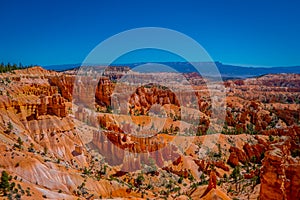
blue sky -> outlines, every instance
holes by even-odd
[[[299,1],[243,0],[235,0],[179,1],[113,0],[84,1],[80,0],[67,1],[49,0],[18,0],[0,0],[0,62],[48,65],[78,63],[82,62],[87,55],[97,44],[111,36],[125,30],[141,27],[164,27],[179,31],[191,37],[200,43],[215,61],[220,61],[224,63],[263,66],[283,66],[300,65],[300,22]],[[163,56],[143,55],[140,61],[138,56],[128,56],[128,62],[151,61],[169,61]]]

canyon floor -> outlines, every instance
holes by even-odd
[[[191,199],[300,199],[300,74],[270,74],[258,77],[243,79],[235,79],[213,83],[209,88],[204,78],[195,73],[183,74],[184,79],[179,84],[172,82],[174,78],[170,72],[126,75],[131,71],[125,67],[110,68],[98,77],[90,71],[80,75],[75,69],[63,72],[48,71],[38,66],[0,74],[0,198],[9,199]],[[155,84],[148,82],[136,82],[135,76],[139,76],[141,80],[154,80]],[[170,87],[166,87],[161,80],[170,83]],[[128,82],[136,84],[133,88]],[[223,88],[219,89],[218,84],[222,84]]]

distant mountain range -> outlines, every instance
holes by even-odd
[[[222,77],[227,78],[243,78],[259,76],[266,74],[290,73],[295,73],[300,74],[300,66],[278,67],[248,67],[233,65],[224,64],[220,62],[196,62],[192,64],[185,62],[161,62],[157,64],[165,65],[177,71],[182,73],[186,73],[197,72],[193,65],[199,67],[204,71],[202,72],[209,74],[209,70],[212,65],[216,65],[222,76]],[[77,68],[82,64],[65,64],[63,65],[58,65],[44,66],[45,69],[53,70],[58,71],[64,71]],[[135,67],[148,63],[132,63],[128,64],[115,64],[112,66],[127,66],[133,69],[133,71]],[[160,71],[156,68],[152,71]]]

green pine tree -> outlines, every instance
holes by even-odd
[[[0,186],[0,192],[4,195],[2,196],[6,196],[9,190],[10,186],[9,180],[11,179],[11,178],[7,172],[6,171],[2,171]]]

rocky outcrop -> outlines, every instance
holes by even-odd
[[[276,136],[274,135],[283,136],[288,136],[295,140],[295,139],[300,136],[298,136],[300,131],[300,126],[298,125],[293,125],[293,126],[281,128],[279,128],[268,130],[263,131],[262,134],[267,135],[271,135]],[[299,111],[298,113],[300,113]]]
[[[230,166],[235,167],[233,166],[238,166],[239,164],[239,160],[237,155],[236,152],[231,152],[227,162]]]
[[[49,76],[48,79],[51,86],[53,86],[57,87],[60,92],[61,96],[65,98],[66,99],[71,102],[72,100],[73,90],[75,78],[75,76],[67,75],[62,75],[58,76]]]
[[[18,151],[11,152],[7,150],[0,155],[0,160],[1,168],[5,168],[9,173],[10,175],[18,177],[17,179],[22,181],[29,186],[35,188],[43,194],[43,198],[42,195],[38,196],[36,192],[29,197],[24,195],[22,198],[33,199],[44,199],[46,195],[48,199],[78,199],[78,190],[85,191],[79,188],[84,183],[84,188],[88,191],[88,195],[85,197],[94,196],[98,196],[100,195],[104,198],[108,198],[117,197],[121,195],[124,197],[134,194],[126,194],[125,189],[127,188],[117,183],[112,183],[109,181],[104,179],[100,180],[96,180],[91,178],[83,177],[81,173],[72,169],[68,169],[61,165],[58,165],[54,163],[45,161],[36,154],[21,153]],[[66,194],[71,196],[66,198]],[[62,160],[61,163],[65,163]]]
[[[42,95],[39,97],[35,97],[37,96],[32,97],[30,100],[24,99],[13,99],[7,98],[4,96],[0,97],[0,108],[3,112],[7,112],[8,111],[15,115],[22,121],[29,121],[33,120],[40,119],[41,116],[50,115],[61,117],[66,117],[67,115],[67,108],[65,103],[65,99],[63,98],[58,94],[53,94],[55,95],[49,96]]]
[[[129,101],[130,107],[131,108],[130,113],[133,114],[140,114],[144,115],[148,112],[152,105],[156,104],[163,105],[167,104],[171,104],[179,106],[179,102],[175,94],[170,90],[169,89],[157,86],[151,86],[147,87],[139,87],[131,97]]]
[[[229,167],[221,160],[214,161],[200,160],[196,159],[193,161],[197,164],[198,168],[198,171],[201,171],[205,173],[209,173],[211,171],[211,167],[214,166],[217,168],[219,168],[225,171],[229,171]]]
[[[40,115],[55,115],[59,117],[66,117],[67,115],[66,107],[65,103],[65,99],[58,94],[56,94],[50,97],[44,96],[42,96],[40,98],[40,103],[38,107],[38,111],[37,114]]]
[[[236,147],[231,146],[229,150],[230,154],[229,159],[228,157],[227,163],[233,167],[237,166],[240,163],[245,164],[249,162],[256,163],[260,163],[265,151],[266,151],[268,143],[267,143],[260,139],[259,141],[262,143],[260,143],[251,145],[247,143],[243,145],[243,150],[240,149]]]
[[[123,162],[124,156],[124,150],[120,148],[111,141],[108,138],[104,132],[96,131],[93,134],[93,138],[92,143],[98,148],[101,155],[105,156],[107,162],[111,165],[119,165]],[[111,140],[115,141],[120,141],[121,137],[117,134],[110,133],[106,133],[110,135],[110,138],[116,138]]]
[[[145,164],[149,165],[153,164],[158,166],[162,168],[165,162],[172,161],[179,157],[176,147],[172,145],[168,145],[163,137],[155,136],[147,138],[142,138],[122,133],[118,133],[110,131],[95,131],[93,134],[93,138],[92,143],[96,146],[99,151],[101,155],[103,155],[108,163],[113,166],[122,164],[122,171],[133,171],[140,168],[141,164]],[[152,160],[154,163],[149,162]]]
[[[244,151],[243,151],[238,148],[231,146],[229,150],[230,154],[229,158],[227,162],[227,163],[233,167],[237,166],[238,164],[239,166],[239,162],[243,163],[244,164],[249,161],[249,159],[247,155],[246,155]]]
[[[291,155],[291,143],[289,140],[285,140],[285,141],[270,145],[269,150],[265,153],[265,157],[262,162],[262,166],[260,176],[261,181],[260,194],[260,199],[264,200],[265,199],[284,199],[289,200],[300,199],[300,160],[299,156],[294,159]]]
[[[96,88],[95,97],[96,102],[100,105],[103,106],[110,106],[111,104],[111,95],[114,89],[114,84],[108,79],[110,78],[105,77],[101,77]]]
[[[266,146],[262,146],[264,145],[262,144],[249,145],[247,142],[243,147],[244,150],[248,157],[251,162],[256,163],[260,163],[264,153],[266,149]]]
[[[232,199],[230,198],[217,187],[217,179],[216,172],[213,170],[211,170],[209,178],[209,183],[207,187],[202,189],[202,188],[191,189],[193,190],[191,195],[192,199],[197,199],[206,200],[217,199],[228,200]],[[203,189],[205,189],[204,191],[203,193]]]
[[[216,189],[217,183],[217,179],[216,174],[214,170],[211,170],[209,178],[209,183],[205,191],[201,197],[201,198],[207,195],[212,189]]]

